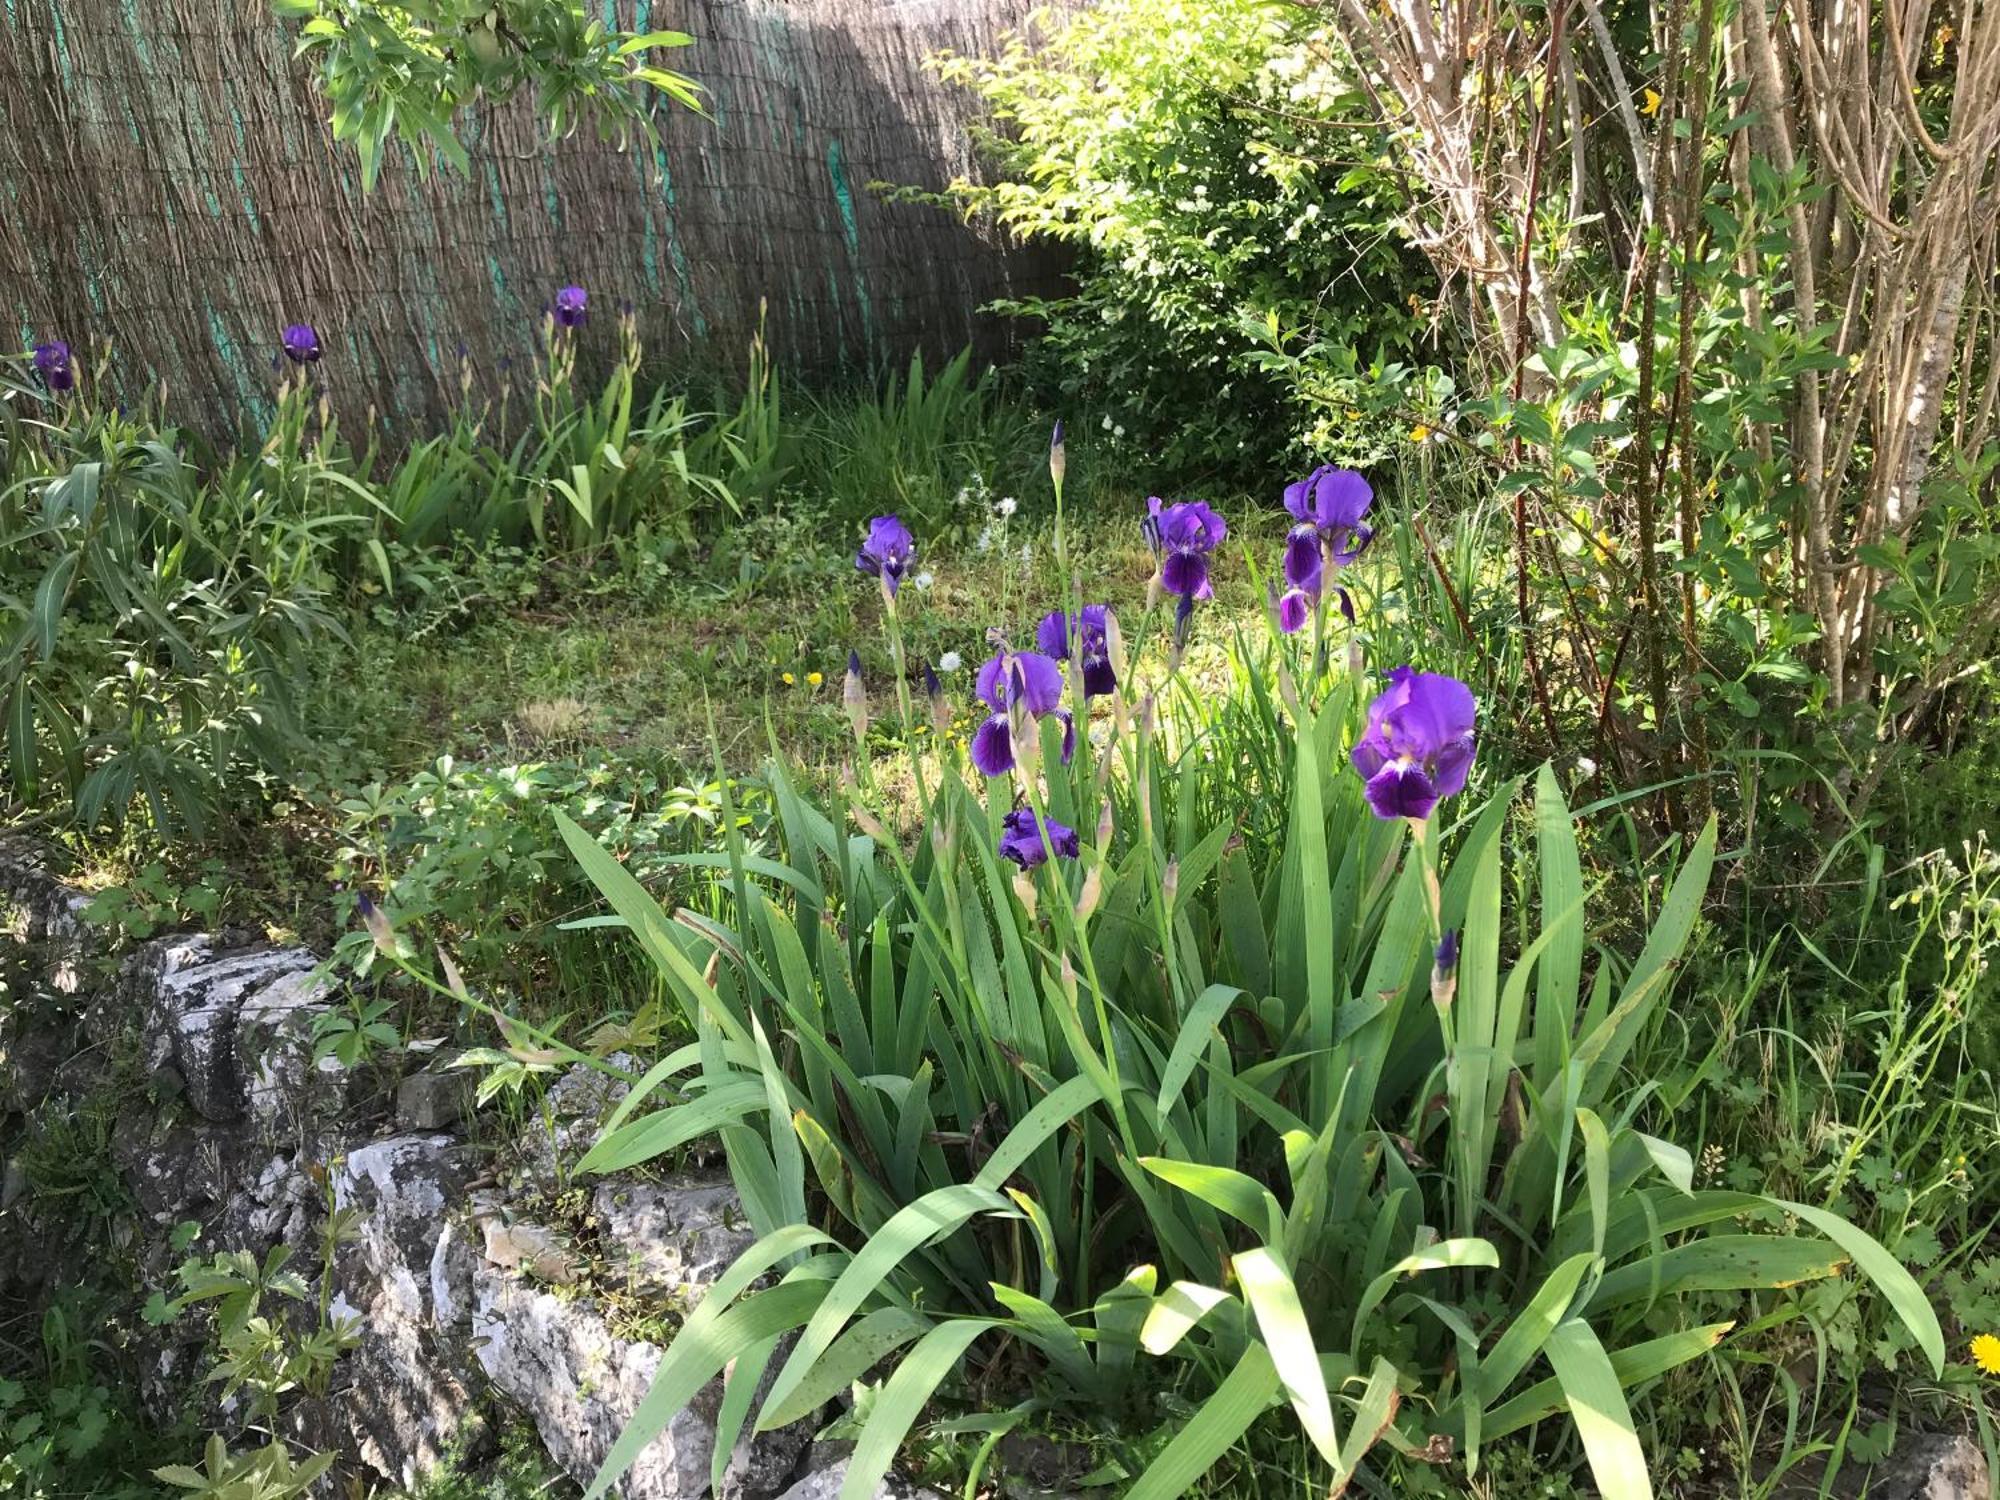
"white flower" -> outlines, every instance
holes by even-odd
[[[992,525],[988,524],[977,537],[975,545],[978,552],[984,553],[990,551],[994,543],[994,533]]]
[[[1579,756],[1576,763],[1576,769],[1580,775],[1586,779],[1595,775],[1598,769],[1597,763],[1590,756]]]
[[[962,667],[962,656],[956,651],[947,651],[938,659],[937,666],[938,670],[943,673],[954,673]]]
[[[1108,413],[1104,415],[1101,424],[1101,429],[1108,432],[1112,430],[1113,422],[1111,417]]]
[[[918,590],[928,590],[935,582],[934,574],[929,571],[923,571],[913,576],[911,581]]]
[[[1002,519],[1009,518],[1017,511],[1018,503],[1015,497],[1005,496],[995,502],[994,511]]]
[[[1113,431],[1114,438],[1122,439],[1125,435],[1125,429],[1122,423],[1114,426]]]

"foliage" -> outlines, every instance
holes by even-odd
[[[590,962],[595,945],[561,927],[584,908],[586,893],[558,848],[557,816],[574,819],[619,854],[635,877],[659,885],[680,873],[679,856],[710,843],[725,817],[739,817],[753,839],[762,823],[763,796],[755,786],[678,785],[632,761],[538,762],[497,766],[461,766],[448,756],[400,785],[371,784],[338,803],[343,819],[332,875],[351,892],[368,891],[400,928],[419,930],[450,946],[458,959],[490,985],[527,997],[541,988],[551,966]],[[370,971],[377,949],[365,932],[354,929],[334,948],[335,961],[363,975]],[[579,979],[559,988],[585,994],[592,986]]]
[[[102,1371],[92,1367],[93,1342],[75,1325],[79,1311],[67,1300],[52,1304],[41,1316],[40,1367],[19,1380],[0,1374],[0,1494],[15,1500],[47,1500],[84,1492],[110,1500],[127,1500],[152,1492],[128,1479],[133,1464],[142,1457],[141,1435],[131,1417],[124,1393],[114,1390]]]
[[[81,826],[121,820],[135,799],[144,803],[158,828],[200,835],[238,781],[280,767],[295,742],[296,687],[307,643],[338,630],[317,564],[324,537],[354,520],[338,511],[307,515],[299,501],[309,484],[289,462],[237,466],[217,484],[204,483],[176,449],[172,435],[113,413],[89,413],[73,423],[10,419],[4,439],[10,479],[0,493],[0,610],[6,617],[0,683],[9,725],[7,758],[14,790],[30,802],[49,784],[71,799]]]
[[[860,392],[845,398],[821,398],[815,409],[811,477],[802,481],[824,494],[824,516],[845,531],[858,531],[870,515],[898,511],[933,536],[978,523],[989,484],[1001,482],[1002,464],[1008,456],[1033,451],[1037,429],[995,400],[996,384],[990,371],[974,375],[969,348],[927,376],[921,353],[913,354],[905,375],[889,374],[878,393]]]
[[[301,21],[298,52],[316,55],[335,140],[352,142],[361,162],[364,188],[373,188],[389,140],[400,139],[420,173],[428,173],[434,154],[462,172],[468,169],[467,154],[456,133],[457,116],[477,100],[503,101],[532,84],[537,112],[552,136],[560,137],[589,119],[603,136],[653,133],[654,90],[688,108],[699,108],[699,87],[692,79],[650,62],[653,51],[686,47],[694,39],[678,31],[623,32],[610,27],[573,0],[465,0],[417,5],[386,0],[271,0],[279,16]]]
[[[1482,1447],[1568,1409],[1598,1487],[1609,1496],[1651,1494],[1629,1395],[1713,1348],[1746,1304],[1764,1329],[1806,1314],[1806,1287],[1855,1264],[1936,1372],[1945,1354],[1937,1319],[1909,1273],[1848,1219],[1810,1203],[1694,1185],[1692,1156],[1644,1128],[1673,1105],[1625,1070],[1664,1004],[1708,887],[1717,831],[1656,851],[1670,873],[1635,951],[1592,937],[1573,817],[1549,768],[1535,778],[1524,841],[1507,837],[1521,788],[1509,780],[1455,825],[1371,818],[1357,780],[1335,769],[1361,727],[1356,681],[1321,676],[1309,647],[1240,645],[1250,710],[1229,716],[1146,658],[1151,614],[1133,635],[1107,721],[1064,767],[1056,719],[1044,720],[1038,777],[1025,727],[1012,728],[1029,817],[1084,831],[1080,856],[1009,874],[994,845],[1016,785],[967,786],[952,760],[918,766],[921,818],[909,826],[863,788],[849,791],[853,838],[774,765],[768,772],[783,856],[755,856],[732,835],[717,916],[662,908],[578,826],[559,819],[567,844],[656,967],[696,1041],[660,1059],[614,1114],[581,1169],[619,1171],[716,1131],[759,1239],[692,1314],[592,1490],[600,1494],[687,1399],[722,1368],[738,1393],[763,1380],[780,1335],[799,1332],[767,1395],[724,1406],[766,1428],[798,1419],[886,1360],[887,1377],[864,1398],[846,1495],[868,1493],[941,1382],[982,1346],[980,1386],[1087,1411],[1129,1436],[1133,1496],[1183,1494],[1274,1407],[1288,1407],[1333,1484],[1459,1459],[1475,1474]],[[1193,1417],[1161,1408],[1153,1359],[1193,1401]],[[1235,838],[1240,824],[1275,815],[1283,837]]]
[[[1018,234],[1074,248],[1076,290],[1069,296],[1002,305],[1043,321],[1038,356],[1065,410],[1099,408],[1114,416],[1145,474],[1223,473],[1268,478],[1291,439],[1345,462],[1372,462],[1400,427],[1381,376],[1395,362],[1421,358],[1437,284],[1392,230],[1398,199],[1353,77],[1314,11],[1264,0],[1188,3],[1118,0],[1065,17],[992,60],[944,59],[944,74],[975,87],[995,119],[984,140],[1000,176],[991,186],[956,182],[951,193],[968,211],[990,214]],[[1338,401],[1331,415],[1304,403],[1256,357],[1267,320],[1318,328]]]

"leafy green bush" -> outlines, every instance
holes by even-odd
[[[5,445],[9,481],[0,494],[0,629],[0,699],[8,715],[7,760],[14,789],[25,803],[58,790],[85,828],[123,821],[136,800],[163,834],[202,832],[245,779],[282,767],[295,740],[296,691],[308,642],[339,629],[326,601],[325,550],[332,535],[358,524],[355,516],[330,509],[312,515],[300,501],[311,475],[271,451],[206,483],[181,456],[173,433],[105,412],[70,423],[10,420]]]
[[[1549,768],[1535,777],[1524,840],[1507,836],[1522,788],[1506,780],[1459,822],[1371,816],[1359,779],[1336,768],[1365,726],[1356,682],[1322,676],[1296,640],[1244,652],[1250,707],[1232,714],[1180,681],[1176,639],[1165,679],[1139,686],[1113,627],[1111,713],[1064,764],[1060,722],[1001,712],[1020,773],[969,786],[951,762],[919,768],[921,821],[910,827],[858,789],[843,816],[818,810],[776,765],[768,773],[782,857],[760,857],[732,837],[716,914],[675,919],[579,826],[558,817],[567,844],[653,963],[697,1041],[657,1063],[614,1114],[582,1169],[620,1171],[716,1131],[759,1239],[691,1315],[591,1492],[600,1495],[693,1393],[728,1366],[724,1411],[767,1428],[805,1417],[883,1364],[887,1378],[864,1398],[845,1496],[869,1494],[934,1392],[978,1345],[988,1361],[980,1389],[1081,1410],[1124,1434],[1136,1498],[1182,1495],[1272,1409],[1288,1408],[1335,1484],[1458,1460],[1475,1473],[1483,1446],[1568,1410],[1599,1489],[1610,1497],[1652,1493],[1630,1396],[1717,1345],[1749,1292],[1765,1329],[1801,1314],[1797,1288],[1855,1265],[1880,1292],[1934,1371],[1945,1359],[1938,1321],[1908,1272],[1850,1221],[1813,1204],[1695,1185],[1691,1156],[1643,1128],[1653,1087],[1625,1071],[1635,1045],[1661,1014],[1701,907],[1717,846],[1713,823],[1680,857],[1635,954],[1592,937],[1573,817]],[[798,1335],[761,1404],[753,1395],[783,1334]],[[1015,858],[1024,819],[1047,860]],[[1129,644],[1143,664],[1152,611]],[[1239,834],[1275,816],[1278,838]],[[1159,1400],[1169,1380],[1194,1413]],[[1286,774],[1259,777],[1277,745]]]
[[[996,60],[944,59],[945,74],[975,87],[998,122],[986,141],[1000,177],[991,187],[957,183],[952,192],[968,210],[990,213],[1015,233],[1074,247],[1074,294],[1002,306],[1044,320],[1038,358],[1065,411],[1104,410],[1144,473],[1269,475],[1290,442],[1316,432],[1315,450],[1352,462],[1374,458],[1394,424],[1381,419],[1372,371],[1417,356],[1436,286],[1421,260],[1402,245],[1391,223],[1398,202],[1331,23],[1318,12],[1269,0],[1112,0],[1051,22],[1034,47],[1018,41]],[[1331,417],[1298,400],[1292,382],[1267,370],[1260,355],[1271,323],[1316,330],[1345,395]]]

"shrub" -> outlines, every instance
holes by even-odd
[[[1346,418],[1346,407],[1376,408],[1368,371],[1416,354],[1436,289],[1421,260],[1401,246],[1389,223],[1398,199],[1376,162],[1381,140],[1357,112],[1358,97],[1331,27],[1311,11],[1266,0],[1201,3],[1114,0],[1054,23],[1033,49],[1021,40],[994,61],[946,58],[945,73],[976,88],[999,124],[986,141],[1000,177],[993,186],[953,185],[966,209],[990,213],[1018,234],[1075,248],[1073,295],[1001,305],[1045,322],[1038,358],[1064,409],[1111,412],[1148,474],[1220,473],[1266,478],[1288,443],[1318,429],[1318,447],[1354,462],[1373,457],[1384,429]],[[1316,328],[1325,346],[1346,349],[1345,399],[1330,423],[1264,367],[1260,354],[1268,323]]]
[[[299,497],[309,480],[299,466],[269,452],[206,484],[178,452],[175,434],[111,412],[64,422],[12,422],[5,446],[11,480],[0,494],[0,613],[8,624],[0,649],[0,696],[9,724],[6,755],[14,789],[25,803],[58,788],[83,826],[122,822],[136,800],[160,832],[201,834],[246,778],[281,767],[295,739],[295,691],[308,642],[339,629],[326,603],[325,553],[332,535],[358,524],[356,516],[329,509],[309,515]]]

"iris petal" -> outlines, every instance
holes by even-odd
[[[1284,555],[1283,570],[1287,581],[1293,589],[1316,595],[1322,586],[1323,574],[1323,560],[1319,534],[1312,526],[1304,525],[1293,529],[1288,535]]]
[[[1167,592],[1183,597],[1206,598],[1210,593],[1208,559],[1199,553],[1175,552],[1168,555],[1162,564],[1161,583]]]
[[[1000,777],[1013,769],[1014,761],[1008,725],[1005,715],[995,714],[987,719],[974,734],[970,747],[972,760],[983,775]]]
[[[1392,763],[1383,766],[1366,784],[1365,793],[1372,809],[1382,818],[1428,818],[1440,798],[1430,778],[1418,767]]]

